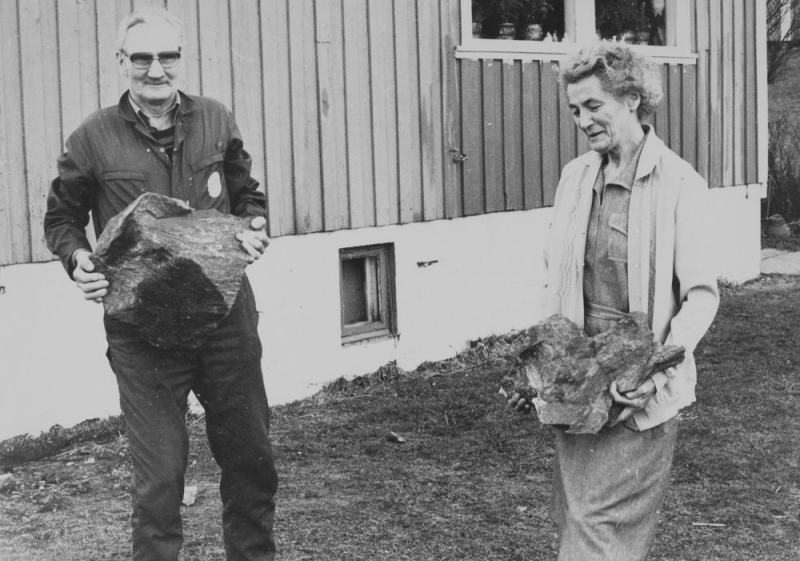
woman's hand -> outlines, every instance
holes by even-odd
[[[531,403],[528,398],[523,395],[519,393],[515,392],[512,396],[508,398],[508,407],[522,413],[530,413],[531,409]]]
[[[634,390],[623,393],[619,393],[616,381],[612,382],[609,389],[613,399],[615,402],[626,406],[619,417],[619,422],[626,421],[635,411],[643,409],[646,402],[656,394],[656,387],[655,383],[652,379],[648,379]]]

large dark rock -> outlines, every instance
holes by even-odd
[[[615,425],[623,408],[613,402],[609,389],[610,384],[616,380],[620,391],[625,392],[635,389],[656,372],[678,364],[683,360],[685,352],[683,347],[659,344],[653,340],[653,333],[647,328],[646,315],[637,313],[620,321],[610,330],[589,339],[583,330],[563,316],[555,315],[528,330],[532,344],[520,352],[517,372],[521,379],[529,385],[535,395],[532,399],[540,421],[544,424],[569,426],[567,432],[596,434],[602,427]]]
[[[198,348],[230,310],[237,296],[247,262],[247,257],[235,235],[249,228],[249,220],[229,215],[224,215],[215,210],[195,211],[181,201],[152,193],[141,196],[110,221],[100,237],[92,259],[98,272],[103,273],[109,281],[109,289],[104,301],[106,317],[131,327],[147,341],[161,348]]]

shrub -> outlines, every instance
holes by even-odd
[[[796,221],[800,219],[800,125],[789,118],[784,114],[780,114],[769,122],[768,163],[769,174],[768,195],[762,204],[762,217],[766,218],[774,214],[781,214],[787,221]]]
[[[767,0],[767,80],[770,85],[784,77],[787,65],[800,46],[800,18],[794,16],[797,0]]]

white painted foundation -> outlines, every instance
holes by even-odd
[[[721,278],[733,283],[738,284],[760,276],[761,238],[761,200],[766,194],[764,185],[751,185],[712,189],[711,196],[713,203],[714,215],[708,218],[716,223],[717,243],[717,253],[715,262]]]
[[[259,329],[264,347],[264,371],[268,395],[273,406],[309,396],[335,378],[368,373],[391,361],[410,371],[424,361],[448,358],[463,350],[471,340],[529,326],[537,322],[537,288],[541,281],[541,258],[548,229],[550,208],[406,225],[286,237],[274,240],[266,255],[248,271],[255,290],[261,319]],[[90,418],[118,414],[116,382],[106,360],[101,306],[85,301],[57,262],[0,267],[0,336],[0,440],[28,432],[35,435],[56,423],[66,427]],[[339,248],[394,242],[399,336],[342,346],[340,329]],[[722,276],[736,283],[758,276],[760,245],[758,192],[744,187],[714,190],[721,244],[718,256]]]

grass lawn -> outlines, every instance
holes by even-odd
[[[533,417],[509,412],[498,392],[524,339],[518,333],[477,342],[464,355],[405,374],[391,367],[349,382],[338,381],[310,400],[274,408],[273,436],[281,478],[276,527],[281,560],[432,560],[553,560],[556,533],[547,515],[552,461],[552,433]],[[652,560],[708,561],[796,560],[800,558],[800,339],[796,325],[800,312],[800,279],[771,277],[725,292],[718,318],[697,353],[699,372],[698,402],[683,413],[672,479]],[[55,456],[16,466],[0,495],[0,559],[7,561],[81,561],[126,559],[129,549],[129,468],[125,436],[75,444]],[[218,473],[205,444],[203,418],[190,419],[192,444],[187,484],[199,487],[197,503],[184,509],[185,542],[183,560],[206,561],[222,559]],[[392,432],[406,441],[392,441]]]

